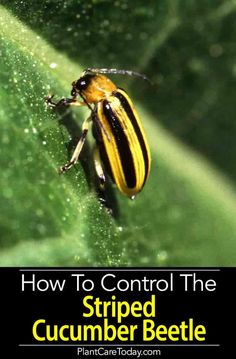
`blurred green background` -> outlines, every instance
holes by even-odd
[[[96,0],[40,1],[1,1],[0,9],[1,29],[0,97],[1,145],[1,174],[0,265],[109,265],[158,266],[191,265],[201,266],[236,265],[236,197],[235,190],[236,168],[236,124],[235,120],[236,56],[235,38],[236,30],[236,1],[184,0],[116,1]],[[146,74],[154,82],[152,86],[135,78],[112,76],[113,81],[130,93],[141,115],[152,150],[152,169],[150,179],[142,192],[133,203],[122,196],[110,185],[110,200],[115,210],[116,218],[109,216],[99,203],[95,191],[95,179],[91,158],[92,140],[88,143],[76,168],[65,176],[58,177],[55,169],[66,161],[79,135],[81,123],[85,115],[83,111],[67,111],[57,114],[45,108],[42,98],[51,91],[59,98],[70,93],[70,85],[85,67],[100,67],[132,69]]]

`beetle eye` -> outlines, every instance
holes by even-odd
[[[74,87],[78,92],[83,91],[85,91],[89,85],[91,80],[94,76],[95,75],[88,74],[84,76],[79,79],[78,80],[74,85]]]
[[[79,79],[76,83],[76,85],[75,85],[78,90],[81,91],[86,89],[87,85],[88,85],[86,80],[83,78]]]

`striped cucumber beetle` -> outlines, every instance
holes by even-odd
[[[106,179],[105,172],[109,175],[120,191],[120,192],[133,199],[142,189],[150,173],[150,162],[151,164],[150,150],[142,124],[137,112],[128,94],[122,89],[117,87],[105,74],[122,74],[139,77],[148,80],[146,76],[133,71],[112,69],[103,69],[87,68],[82,74],[80,78],[72,83],[71,98],[63,98],[56,103],[52,101],[52,96],[48,96],[46,99],[47,104],[52,107],[63,106],[87,106],[91,111],[89,118],[85,120],[82,126],[82,133],[80,138],[69,162],[59,168],[59,172],[63,173],[67,171],[77,162],[88,132],[90,123],[92,123],[93,134],[96,141],[96,146],[94,150],[94,159],[95,169],[98,176],[101,188],[104,188]],[[82,100],[78,101],[78,95]]]

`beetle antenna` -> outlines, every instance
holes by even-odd
[[[118,69],[114,69],[100,68],[102,69],[96,68],[88,68],[84,70],[84,74],[88,73],[92,73],[109,74],[117,74],[133,76],[139,77],[151,83],[150,79],[145,75],[134,71],[128,70]]]

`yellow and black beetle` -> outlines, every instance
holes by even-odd
[[[60,168],[60,173],[63,173],[70,169],[77,161],[84,143],[89,127],[91,121],[93,125],[93,134],[96,140],[97,145],[94,151],[94,156],[95,168],[101,184],[103,186],[105,182],[105,177],[104,170],[107,172],[122,193],[131,198],[141,191],[149,175],[151,162],[149,146],[138,114],[131,100],[128,95],[123,89],[119,88],[108,78],[104,74],[125,74],[138,76],[147,79],[145,76],[135,72],[126,70],[108,69],[99,69],[87,68],[82,74],[80,78],[72,83],[71,98],[64,98],[55,104],[52,100],[53,96],[49,96],[45,99],[49,105],[53,107],[67,105],[81,106],[86,105],[91,111],[89,118],[84,121],[82,128],[82,133],[70,161]],[[83,101],[76,100],[79,94]]]

